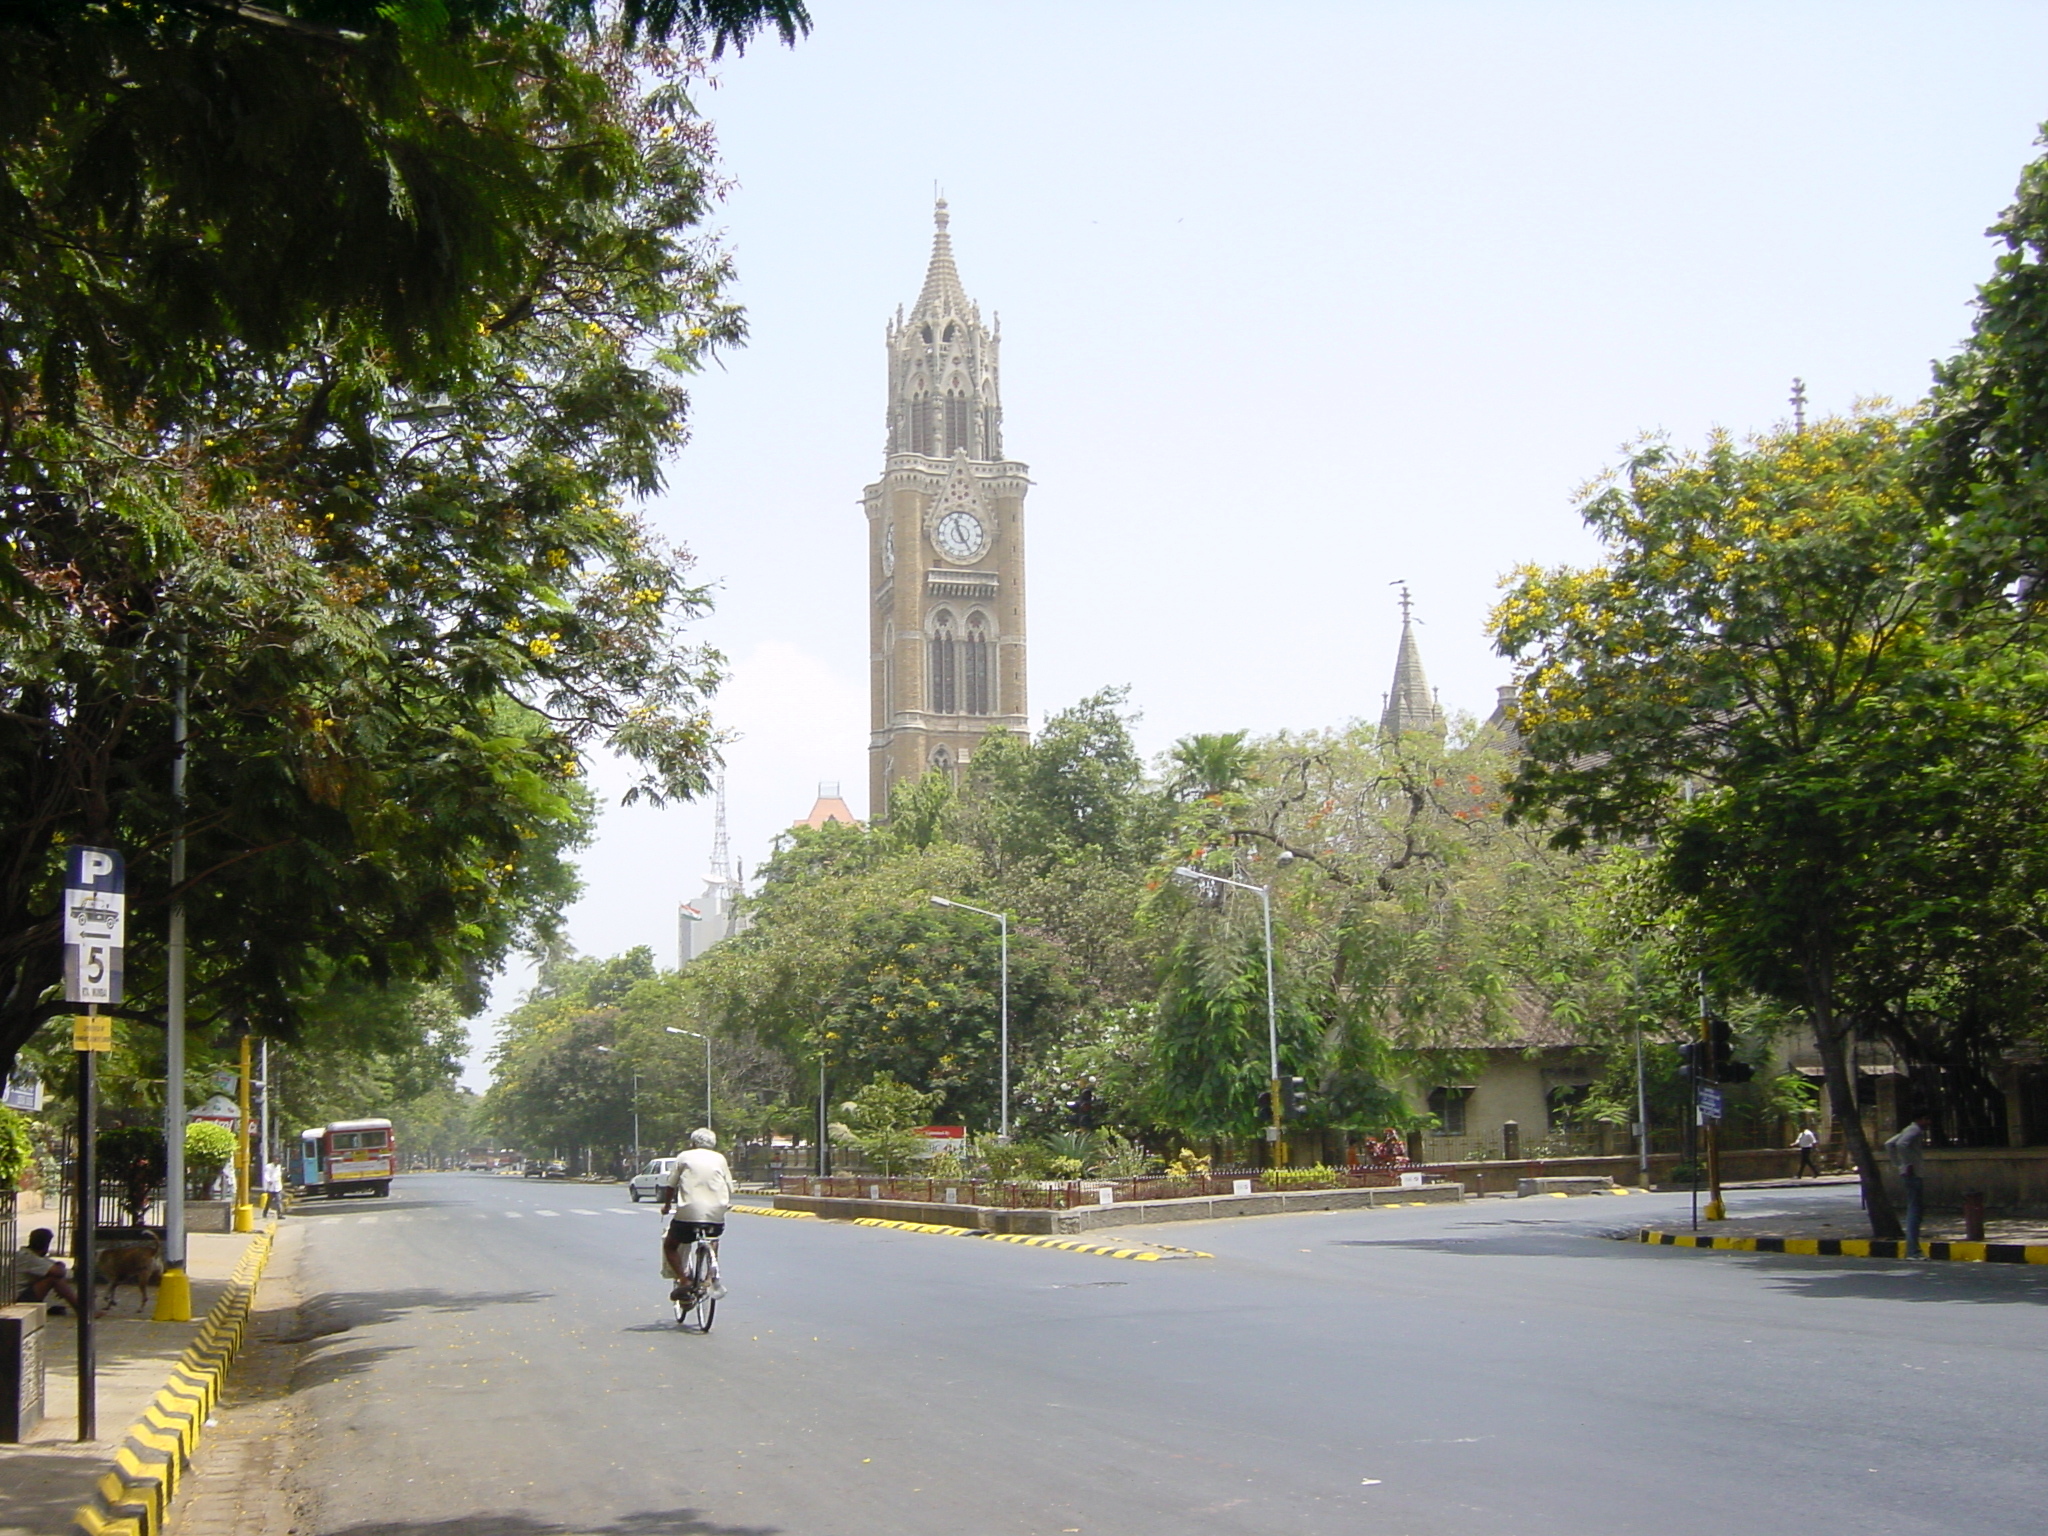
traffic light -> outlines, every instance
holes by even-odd
[[[1712,1076],[1723,1084],[1747,1082],[1755,1075],[1751,1064],[1735,1060],[1732,1027],[1726,1018],[1717,1014],[1708,1014],[1712,1051]]]
[[[1271,1125],[1273,1121],[1273,1104],[1271,1088],[1261,1088],[1258,1097],[1258,1116],[1260,1125]]]
[[[1700,1068],[1704,1055],[1704,1043],[1696,1039],[1687,1039],[1678,1043],[1677,1048],[1682,1073],[1689,1079],[1697,1079],[1700,1075]]]
[[[1304,1078],[1297,1076],[1282,1078],[1283,1098],[1287,1119],[1298,1120],[1305,1116],[1308,1108],[1307,1086]]]
[[[1097,1123],[1097,1112],[1093,1087],[1084,1087],[1078,1098],[1068,1104],[1068,1108],[1073,1126],[1082,1130],[1093,1130]]]

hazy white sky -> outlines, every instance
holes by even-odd
[[[723,695],[733,850],[751,868],[829,779],[866,813],[866,605],[861,488],[881,470],[885,319],[916,296],[929,252],[934,184],[945,190],[964,284],[1002,323],[1006,449],[1028,465],[1030,691],[1034,718],[1109,684],[1129,684],[1148,753],[1191,731],[1320,727],[1379,713],[1399,632],[1391,581],[1412,585],[1426,664],[1447,708],[1485,713],[1507,672],[1482,630],[1504,570],[1588,557],[1571,493],[1646,429],[1694,443],[1716,425],[1743,432],[1782,419],[1795,374],[1823,413],[1870,394],[1912,399],[1968,329],[1970,296],[1994,255],[1982,231],[2007,203],[2048,107],[2048,8],[2038,4],[1712,3],[1008,3],[812,0],[816,31],[794,50],[757,46],[701,96],[735,186],[721,216],[753,337],[696,386],[693,436],[650,514],[717,588],[717,610],[697,632],[730,658]],[[569,926],[578,949],[606,955],[643,942],[674,964],[674,905],[699,891],[712,837],[709,805],[608,813]]]

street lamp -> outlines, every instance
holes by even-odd
[[[930,897],[933,905],[967,911],[999,922],[1001,958],[999,1077],[999,1139],[1007,1144],[1010,1129],[1008,948],[1007,943],[1008,919],[1006,914],[987,910],[939,896]]]
[[[638,1087],[639,1075],[636,1069],[629,1069],[631,1077],[631,1093],[633,1128],[633,1165],[635,1173],[639,1171],[642,1159],[641,1150],[640,1125],[638,1106]],[[600,1053],[615,1054],[612,1047],[599,1045],[594,1048]]]
[[[672,1026],[664,1026],[665,1032],[672,1035],[689,1036],[703,1040],[705,1049],[705,1088],[706,1104],[705,1129],[713,1129],[712,1119],[711,1040],[708,1034],[687,1030]]]
[[[1272,1118],[1271,1139],[1274,1145],[1276,1163],[1283,1167],[1288,1162],[1286,1144],[1281,1138],[1283,1107],[1277,1034],[1270,887],[1252,884],[1185,866],[1175,868],[1174,877],[1185,884],[1198,885],[1213,883],[1253,892],[1261,898],[1264,930],[1265,970],[1269,1041],[1269,1106]]]

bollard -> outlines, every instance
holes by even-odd
[[[1963,1193],[1963,1212],[1966,1241],[1981,1242],[1985,1240],[1985,1197],[1982,1191],[1973,1190]]]

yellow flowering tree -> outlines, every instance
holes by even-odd
[[[2030,812],[2043,792],[2040,656],[2017,640],[2008,612],[1986,608],[1966,626],[1951,620],[1932,558],[1938,524],[1923,507],[1908,452],[1914,416],[1877,409],[1742,443],[1721,435],[1693,454],[1649,442],[1591,492],[1582,513],[1607,550],[1598,566],[1516,572],[1492,620],[1498,647],[1519,664],[1522,761],[1508,793],[1517,816],[1546,818],[1560,845],[1631,840],[1653,847],[1656,876],[1699,957],[1721,980],[1791,1005],[1809,1023],[1863,1183],[1874,1234],[1900,1231],[1857,1113],[1845,1046],[1853,1033],[1887,1033],[1913,1047],[1916,1017],[1930,1011],[1973,1018],[1980,1042],[1999,1021],[1982,1007],[2040,965],[2029,931],[2041,904]]]

